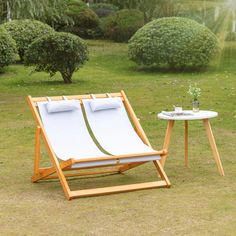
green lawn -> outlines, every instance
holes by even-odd
[[[0,229],[1,235],[134,235],[220,235],[235,235],[236,229],[236,156],[236,45],[228,44],[221,56],[210,67],[208,71],[199,73],[168,73],[148,72],[137,68],[135,64],[129,61],[127,57],[127,45],[98,41],[89,41],[90,61],[79,71],[73,77],[74,83],[66,86],[58,74],[51,80],[46,73],[34,73],[18,64],[7,68],[4,74],[0,74],[0,141],[1,145],[0,158]],[[190,123],[190,145],[189,155],[190,163],[189,168],[184,168],[183,123],[176,123],[171,141],[170,154],[165,167],[166,172],[172,184],[171,189],[157,189],[66,201],[58,180],[31,184],[30,179],[33,168],[33,151],[35,125],[25,99],[26,95],[41,96],[94,93],[116,92],[124,89],[154,148],[162,148],[166,125],[164,121],[157,120],[156,115],[161,110],[172,109],[173,105],[181,104],[186,109],[191,109],[190,98],[185,94],[189,84],[196,81],[202,89],[201,108],[219,111],[219,117],[212,120],[212,125],[225,171],[226,177],[219,177],[206,137],[202,124],[196,121]],[[96,178],[78,178],[70,181],[72,188],[88,188],[155,180],[156,174],[152,164],[147,164],[120,175],[100,176]],[[46,153],[43,148],[42,155],[43,163],[48,163]]]

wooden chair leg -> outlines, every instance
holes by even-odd
[[[188,122],[189,121],[185,120],[185,166],[188,167]]]
[[[170,139],[171,141],[171,136],[174,125],[174,120],[169,120],[168,122],[165,136],[163,148],[164,149],[168,150],[169,149]],[[164,155],[163,155],[161,160],[160,162],[163,168],[164,168],[165,163],[166,161],[166,157],[167,159],[168,154]]]
[[[205,127],[208,139],[212,150],[215,161],[217,165],[218,170],[221,176],[224,176],[224,172],[223,168],[219,154],[216,144],[215,139],[213,135],[212,129],[210,123],[208,119],[204,119],[203,122],[203,123]]]
[[[35,148],[34,163],[34,175],[35,175],[39,174],[39,170],[40,154],[40,137],[41,129],[38,125],[36,128],[35,139]]]
[[[167,187],[170,187],[171,185],[169,180],[160,162],[161,161],[153,161],[154,164],[157,170],[158,174],[161,178],[163,180],[167,183]]]
[[[119,186],[115,186],[102,188],[90,189],[83,190],[73,191],[70,192],[69,199],[75,199],[73,198],[83,197],[96,196],[109,194],[116,193],[127,192],[139,190],[156,188],[163,187],[170,187],[171,185],[168,178],[165,173],[164,170],[159,161],[153,161],[155,165],[159,175],[160,175],[161,179],[160,181],[141,183],[134,184]]]
[[[32,182],[36,182],[42,179],[44,179],[49,176],[55,173],[56,171],[56,169],[53,165],[52,167],[44,168],[39,168],[39,172],[37,174],[33,175],[31,179],[32,179]],[[61,170],[63,170],[72,165],[72,162],[70,158],[69,160],[61,162],[59,165]]]

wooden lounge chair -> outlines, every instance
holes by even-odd
[[[159,161],[161,157],[167,155],[167,150],[156,151],[152,149],[150,144],[129,102],[124,92],[119,93],[88,95],[84,95],[45,97],[34,97],[28,96],[27,100],[33,114],[36,124],[34,171],[32,178],[32,182],[36,182],[40,180],[59,178],[61,184],[67,199],[69,200],[74,198],[132,191],[136,190],[163,187],[170,187],[170,183]],[[68,184],[66,177],[93,175],[107,173],[124,172],[152,160],[161,180],[158,181],[118,186],[71,191]],[[104,109],[93,113],[89,104],[92,99],[102,101],[106,98],[115,98],[119,108],[115,109]],[[40,137],[42,137],[52,164],[50,167],[43,168],[39,166],[40,158]],[[53,102],[61,105],[64,100],[70,101],[75,108],[69,111],[49,111],[49,104]],[[85,172],[80,170],[91,169],[93,168],[99,168],[99,170]],[[96,141],[91,136],[95,135]],[[104,118],[104,122],[96,123],[103,120]],[[84,108],[86,115],[83,113]]]

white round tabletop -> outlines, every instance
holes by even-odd
[[[197,120],[208,119],[213,118],[218,116],[218,113],[213,111],[207,111],[201,110],[198,112],[194,112],[191,110],[185,110],[180,114],[178,114],[174,112],[164,112],[160,113],[157,115],[159,119],[170,120]]]

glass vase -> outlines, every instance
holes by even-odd
[[[193,101],[192,104],[193,112],[199,112],[200,108],[199,110],[200,104],[201,103],[197,100]]]

